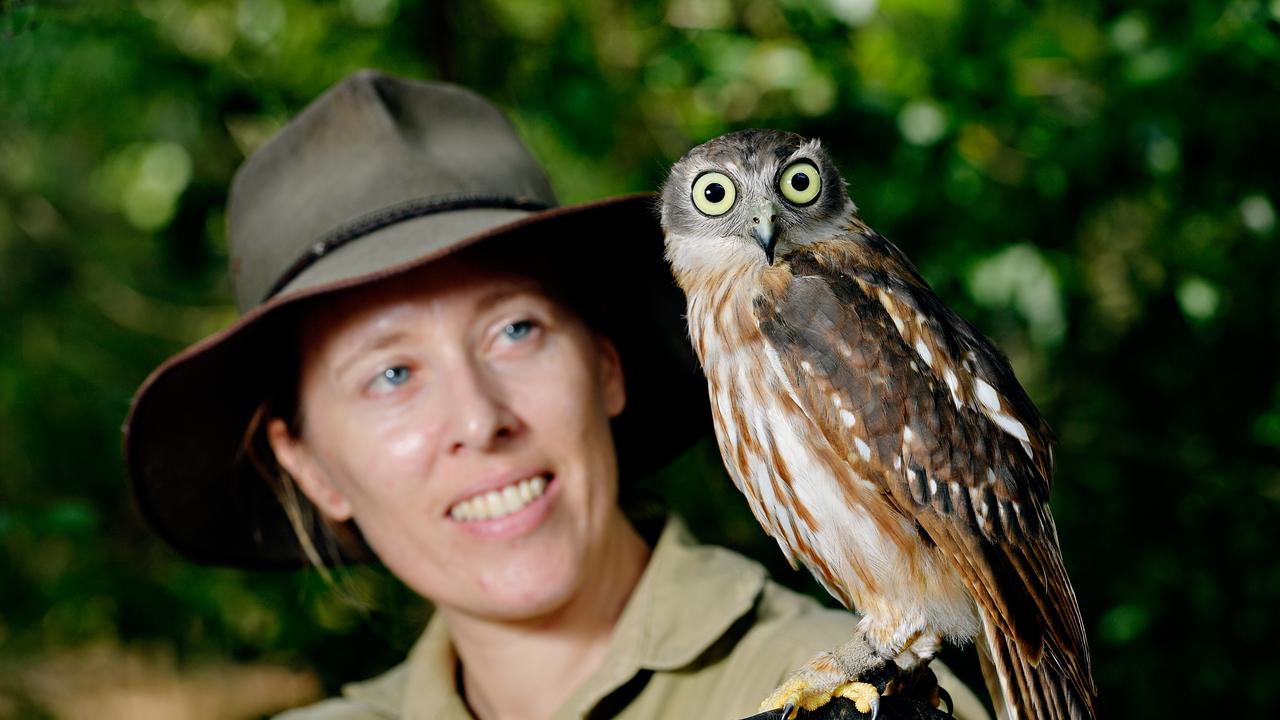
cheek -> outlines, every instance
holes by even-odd
[[[563,354],[540,364],[536,378],[528,378],[512,391],[517,403],[525,409],[524,415],[535,429],[564,436],[579,436],[592,431],[602,417],[607,421],[603,392],[598,382],[599,368],[575,351],[567,360]]]
[[[613,452],[611,428],[604,390],[600,382],[601,369],[584,350],[572,355],[572,360],[561,359],[555,366],[555,372],[547,374],[541,382],[526,385],[525,406],[529,410],[524,416],[542,446],[554,449],[556,456],[572,464],[565,467],[579,481],[566,484],[564,493],[590,505],[588,515],[594,516],[611,506],[613,493],[606,491],[611,485],[608,479],[616,476],[616,458]]]
[[[428,443],[431,433],[420,430],[409,430],[389,439],[387,451],[388,459],[394,462],[411,461],[421,456],[424,449],[428,447]]]
[[[420,485],[433,461],[435,444],[440,430],[433,424],[414,420],[408,417],[373,419],[353,414],[348,417],[346,438],[329,446],[345,448],[349,451],[341,458],[341,475],[347,480],[349,497],[357,501],[363,497],[371,500],[396,503]]]

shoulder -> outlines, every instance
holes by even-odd
[[[385,673],[370,680],[349,684],[343,687],[341,696],[285,712],[276,716],[272,720],[390,720],[400,717],[405,683],[406,667],[402,664]]]
[[[832,648],[848,640],[856,629],[857,617],[848,611],[825,609],[812,598],[787,589],[770,580],[764,583],[749,624],[737,640],[727,658],[727,667],[748,696],[765,697],[793,672],[818,653]]]

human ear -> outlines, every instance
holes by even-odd
[[[280,467],[287,472],[306,496],[325,516],[334,521],[344,522],[352,518],[351,503],[333,484],[325,470],[306,445],[302,439],[293,436],[284,420],[280,418],[272,418],[267,425],[267,437]]]
[[[600,361],[599,365],[600,379],[600,385],[606,411],[610,418],[616,417],[625,409],[626,399],[625,381],[620,356],[611,340],[602,336],[597,336],[595,341],[599,352]]]

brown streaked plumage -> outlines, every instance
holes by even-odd
[[[989,685],[1001,716],[1014,718],[1094,718],[1096,695],[1082,621],[1061,557],[1048,503],[1052,468],[1051,431],[1016,380],[1005,358],[985,337],[941,302],[903,254],[862,222],[837,171],[817,142],[775,131],[747,131],[720,137],[692,150],[674,166],[663,191],[662,217],[673,274],[687,295],[690,334],[707,376],[717,436],[726,467],[762,525],[792,562],[803,562],[838,600],[862,613],[859,632],[879,657],[909,670],[928,662],[945,638],[959,644],[978,637]]]

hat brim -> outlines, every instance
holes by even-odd
[[[280,503],[243,451],[245,429],[278,375],[270,368],[292,354],[286,329],[294,310],[306,299],[409,272],[454,252],[492,239],[541,241],[555,257],[589,259],[601,292],[607,292],[615,342],[622,358],[628,393],[627,409],[613,422],[620,467],[624,476],[646,475],[664,466],[711,428],[706,386],[688,342],[683,318],[684,300],[662,257],[662,237],[649,193],[530,213],[516,210],[471,210],[419,218],[385,228],[314,262],[277,295],[249,311],[234,324],[165,361],[136,393],[124,431],[124,450],[137,506],[156,531],[178,551],[197,562],[260,569],[295,568],[308,562]],[[358,549],[319,549],[326,562],[369,559]]]

